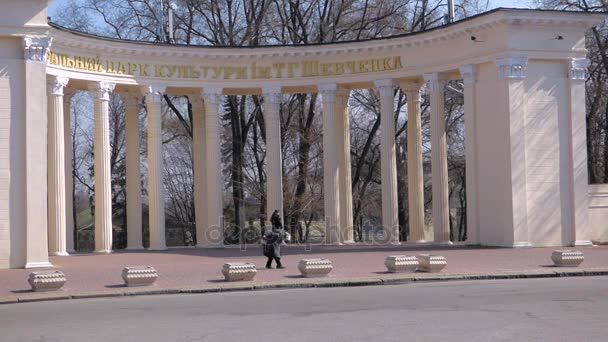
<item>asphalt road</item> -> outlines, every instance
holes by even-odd
[[[0,342],[22,341],[99,341],[108,342],[131,341],[333,341],[495,341],[608,341],[608,276],[579,278],[423,283],[403,285],[353,288],[307,289],[189,295],[148,296],[13,304],[0,306]]]

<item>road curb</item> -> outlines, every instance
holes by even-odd
[[[29,293],[23,296],[0,297],[0,305],[32,302],[98,298],[143,296],[149,295],[190,294],[202,294],[224,292],[237,292],[308,288],[355,287],[406,284],[424,282],[436,282],[480,280],[530,279],[572,277],[599,276],[608,276],[608,269],[594,270],[560,270],[550,271],[514,272],[480,273],[469,274],[413,273],[392,274],[386,277],[352,278],[337,279],[327,278],[302,278],[297,281],[243,284],[239,283],[223,283],[219,285],[179,288],[125,288],[118,291],[106,292],[77,292],[72,294],[64,292],[45,293]]]

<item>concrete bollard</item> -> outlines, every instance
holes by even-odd
[[[552,253],[551,258],[555,266],[566,267],[576,267],[580,265],[584,260],[584,256],[582,252],[573,250],[556,250]]]
[[[240,262],[238,263],[227,263],[223,265],[222,272],[224,276],[226,281],[250,281],[254,278],[257,273],[256,265],[252,263]]]
[[[123,268],[122,273],[122,278],[124,281],[126,286],[132,287],[133,286],[149,286],[153,284],[158,278],[158,273],[153,267],[149,266],[136,266],[134,267],[127,267]]]
[[[298,269],[303,277],[321,277],[325,276],[329,274],[333,268],[332,262],[327,259],[301,259],[298,265]]]
[[[418,258],[414,256],[398,255],[393,255],[391,256],[387,256],[384,263],[388,271],[389,272],[394,273],[404,271],[414,271],[418,268],[419,264]]]
[[[32,288],[32,290],[36,292],[51,291],[55,291],[60,289],[66,283],[66,278],[63,272],[56,270],[52,271],[38,271],[30,273],[28,278],[28,282]]]
[[[425,254],[418,254],[417,257],[419,264],[418,270],[422,272],[439,272],[447,265],[447,261],[445,257],[437,255]]]

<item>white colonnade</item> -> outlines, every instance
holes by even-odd
[[[424,85],[419,79],[407,80],[382,79],[374,83],[380,96],[381,122],[382,216],[386,242],[396,244],[400,241],[397,200],[397,181],[394,95],[398,85],[408,98],[408,197],[410,233],[407,240],[413,242],[425,242],[424,225],[424,184],[422,164],[421,95]],[[150,249],[161,250],[166,248],[164,207],[161,104],[166,88],[162,86],[147,86],[138,91],[122,91],[126,114],[127,249],[143,249],[139,114],[140,106],[144,97],[148,115],[147,131]],[[222,181],[219,114],[223,93],[221,88],[203,88],[198,96],[191,98],[193,117],[193,161],[195,208],[198,247],[223,247]],[[328,244],[354,243],[351,181],[349,109],[348,102],[350,90],[338,84],[323,84],[318,86],[322,99],[323,116],[324,180],[324,206]],[[65,255],[74,248],[71,196],[71,155],[69,123],[70,96],[63,98],[63,90],[69,82],[67,78],[49,78],[49,128],[49,177],[49,208],[58,208],[49,211],[49,253],[53,255]],[[95,205],[95,252],[108,253],[112,251],[112,226],[109,145],[109,122],[108,103],[115,84],[99,82],[88,85],[93,92],[95,107]],[[443,200],[433,202],[435,242],[449,243],[449,234],[447,194],[447,168],[444,112],[441,87],[446,84],[436,76],[426,76],[432,103],[433,150],[433,179],[446,180],[433,184],[434,196]],[[267,143],[267,216],[277,209],[283,218],[283,192],[280,114],[282,91],[280,87],[263,88],[265,124]],[[65,184],[60,192],[59,184]]]

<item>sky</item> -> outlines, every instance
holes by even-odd
[[[532,0],[490,0],[490,9],[501,7],[514,8],[525,8],[532,7]],[[58,9],[59,9],[61,5],[67,2],[67,0],[54,0],[51,5],[49,9],[49,16],[53,17]]]
[[[510,8],[528,8],[532,7],[532,1],[526,0],[510,0],[512,1],[504,0],[493,0],[491,1],[490,2],[490,7],[493,8],[503,7]]]

